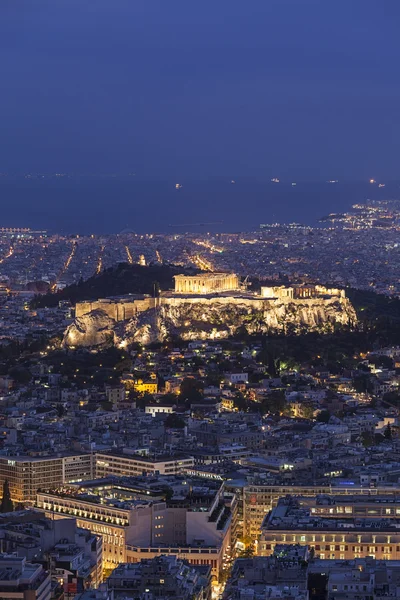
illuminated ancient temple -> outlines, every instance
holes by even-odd
[[[240,289],[239,288],[239,280],[237,275],[232,273],[202,273],[194,276],[178,275],[174,276],[175,282],[175,293],[188,294],[207,294]]]

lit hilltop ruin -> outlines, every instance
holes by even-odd
[[[172,335],[178,335],[184,339],[212,339],[225,338],[236,333],[239,328],[244,326],[249,334],[283,331],[293,333],[299,333],[308,330],[331,331],[335,324],[352,325],[357,321],[354,309],[343,290],[316,285],[302,285],[261,287],[260,293],[248,292],[235,273],[203,273],[191,276],[175,275],[175,290],[163,292],[158,296],[140,295],[130,295],[77,303],[74,323],[65,332],[64,343],[68,346],[92,346],[111,342],[121,346],[134,342],[147,343],[164,340]]]

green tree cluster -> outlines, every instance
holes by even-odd
[[[0,512],[2,513],[6,513],[13,512],[14,508],[14,506],[11,497],[8,480],[6,479],[3,484],[2,498],[0,508]]]

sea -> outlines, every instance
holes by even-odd
[[[232,179],[225,177],[200,180],[179,180],[141,179],[133,175],[129,176],[98,175],[90,176],[61,176],[36,175],[32,176],[0,176],[1,227],[29,227],[33,229],[47,229],[50,233],[73,234],[113,234],[125,231],[140,233],[226,232],[250,231],[257,230],[262,223],[299,223],[319,227],[319,219],[327,214],[350,211],[353,204],[376,200],[400,200],[400,182],[385,182],[385,187],[378,187],[378,183],[360,182],[300,182],[288,181],[272,182],[239,177]]]

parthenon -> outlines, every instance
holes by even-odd
[[[175,282],[175,293],[194,294],[206,294],[239,289],[239,280],[237,275],[232,273],[203,273],[194,276],[178,275],[174,276]]]

